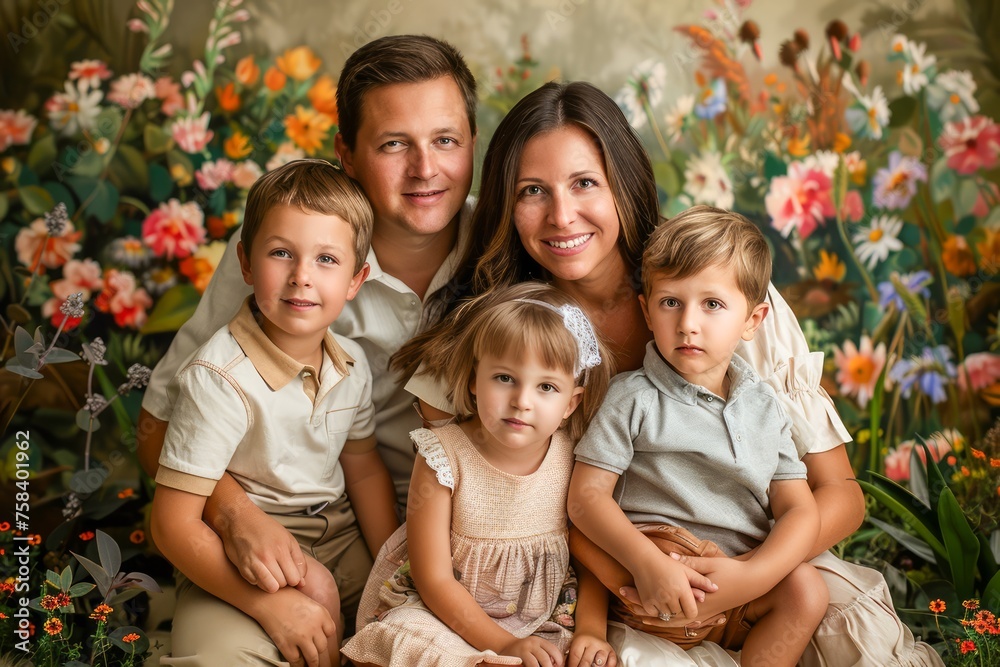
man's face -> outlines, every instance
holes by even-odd
[[[376,234],[383,235],[396,232],[419,235],[435,234],[444,229],[460,210],[471,188],[475,137],[472,133],[460,89],[450,75],[422,82],[390,84],[374,88],[364,95],[355,149],[349,149],[339,133],[336,139],[337,151],[346,172],[359,181],[371,203],[374,213]]]

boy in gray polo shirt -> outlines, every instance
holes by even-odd
[[[771,271],[770,253],[762,233],[742,215],[699,205],[662,224],[651,236],[642,260],[643,294],[639,298],[652,335],[642,369],[615,377],[604,402],[578,446],[569,500],[570,518],[586,538],[574,541],[588,546],[577,556],[601,576],[609,565],[627,570],[634,580],[642,606],[615,604],[615,612],[628,624],[662,636],[686,648],[710,638],[733,650],[742,647],[742,664],[795,665],[826,610],[828,594],[819,573],[804,560],[820,529],[818,512],[790,434],[791,425],[773,391],[735,351],[741,340],[751,340],[767,313],[766,293]],[[719,567],[740,568],[747,586],[741,591],[718,591],[661,549],[711,556],[720,548]],[[702,621],[697,602],[709,595],[733,601],[723,621],[698,632],[681,627],[654,628],[640,619],[643,612],[666,622],[673,616]],[[604,559],[591,563],[583,552],[601,552]],[[660,547],[666,534],[674,545]]]

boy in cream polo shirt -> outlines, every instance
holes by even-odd
[[[339,641],[343,631],[339,598],[357,596],[371,562],[362,536],[394,529],[377,522],[395,523],[392,494],[371,494],[365,489],[372,478],[389,478],[375,447],[370,371],[360,346],[331,332],[329,327],[366,279],[373,215],[362,190],[345,173],[323,160],[292,161],[258,180],[250,191],[238,252],[243,279],[254,288],[235,317],[199,348],[174,380],[176,401],[161,453],[152,513],[152,533],[163,554],[179,569],[178,588],[199,587],[205,593],[201,610],[189,608],[175,623],[203,623],[212,634],[226,634],[226,616],[231,616],[236,626],[246,626],[246,615],[256,620],[265,636],[246,648],[256,656],[277,649],[285,660],[313,665],[339,665]],[[255,504],[287,527],[302,547],[298,565],[306,569],[302,584],[268,593],[249,583],[230,561],[218,536],[202,519],[205,501],[228,470]],[[210,642],[198,642],[197,656],[175,639],[172,658],[179,664],[236,664],[242,656],[205,654]],[[366,506],[356,520],[347,496]],[[340,563],[362,572],[339,572]]]

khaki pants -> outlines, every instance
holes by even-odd
[[[177,572],[177,600],[171,636],[171,656],[162,658],[161,665],[180,667],[209,667],[253,665],[287,666],[274,644],[256,621],[234,607],[199,588]],[[341,599],[342,610],[347,620],[344,628],[353,628],[355,611],[372,565],[372,559],[358,527],[355,516],[346,495],[315,515],[271,515],[294,535],[304,551],[328,567],[336,579]]]

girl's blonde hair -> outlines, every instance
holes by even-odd
[[[439,333],[425,348],[423,373],[427,373],[445,385],[457,419],[463,422],[476,414],[475,398],[470,388],[479,360],[486,356],[502,356],[513,351],[520,354],[527,350],[533,351],[545,366],[562,370],[572,375],[578,363],[579,345],[576,338],[567,328],[560,313],[541,305],[520,301],[526,299],[547,303],[557,308],[564,305],[579,306],[572,298],[555,288],[541,282],[526,282],[496,290],[467,302],[449,315]],[[611,358],[601,337],[596,335],[602,361],[599,365],[580,373],[574,386],[582,386],[586,376],[586,385],[581,405],[566,421],[565,429],[573,440],[579,439],[604,397],[613,371]]]

